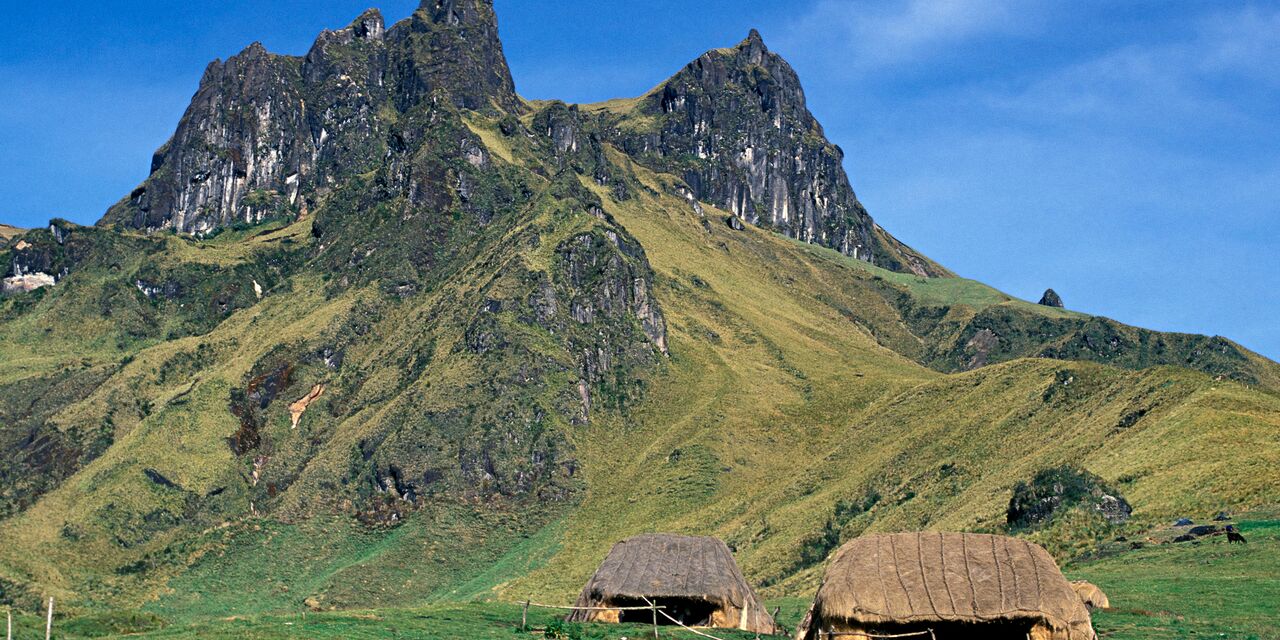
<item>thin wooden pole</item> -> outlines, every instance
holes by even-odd
[[[50,597],[49,599],[46,628],[46,640],[50,640],[51,634],[53,615],[54,598]]]
[[[650,603],[652,610],[653,628],[654,636],[655,640],[659,639],[659,634],[657,616],[656,598]]]
[[[530,600],[526,600],[523,606],[522,611],[522,617],[521,630],[522,632],[527,631],[527,615],[530,604]]]
[[[560,610],[583,611],[646,611],[651,610],[652,606],[610,607],[574,606],[550,605],[530,602],[530,607],[546,608]],[[658,606],[657,609],[661,610],[665,607]]]
[[[12,640],[12,612],[11,608],[7,610],[7,627],[6,640]]]
[[[818,632],[820,640],[824,637],[830,638],[845,637],[856,637],[878,639],[891,639],[928,636],[932,639],[937,640],[932,627],[924,631],[895,634],[875,634],[857,631],[839,632],[832,627],[829,631],[822,631],[820,628]]]

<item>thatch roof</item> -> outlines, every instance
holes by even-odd
[[[816,625],[835,621],[866,625],[892,623],[902,624],[934,621],[976,623],[1023,619],[1043,623],[1053,630],[1056,637],[1072,640],[1090,640],[1094,637],[1088,612],[1049,554],[1036,544],[1013,538],[980,534],[938,533],[901,533],[864,536],[850,541],[836,553],[816,597],[811,614]]]
[[[1071,582],[1071,586],[1080,598],[1084,605],[1091,610],[1110,608],[1109,598],[1099,587],[1087,581],[1081,580],[1076,580]]]
[[[577,606],[593,606],[620,598],[660,600],[666,598],[699,599],[723,609],[747,610],[747,629],[771,633],[776,626],[764,606],[747,583],[726,544],[715,537],[695,537],[670,534],[644,534],[616,543],[582,591]],[[570,619],[588,617],[576,614]]]

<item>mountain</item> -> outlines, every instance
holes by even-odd
[[[1275,503],[1280,367],[1224,338],[1162,333],[1017,299],[953,274],[881,230],[855,196],[836,148],[809,112],[796,73],[753,32],[737,46],[706,53],[641,98],[590,105],[525,101],[516,94],[487,0],[428,0],[411,17],[386,29],[376,10],[319,37],[305,57],[280,56],[255,45],[208,68],[173,137],[154,155],[151,175],[92,227],[61,221],[2,240],[8,278],[37,278],[0,299],[0,446],[11,453],[0,464],[0,601],[28,608],[50,593],[76,611],[138,606],[168,618],[291,609],[389,605],[480,596],[568,598],[612,543],[632,533],[659,530],[716,534],[732,544],[747,576],[773,594],[805,594],[830,549],[859,532],[924,528],[1003,530],[1012,486],[1065,463],[1081,465],[1125,493],[1139,525],[1197,510],[1239,509]],[[1058,554],[1077,553],[1104,529],[1084,512],[1056,524]]]

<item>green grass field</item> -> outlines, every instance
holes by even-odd
[[[1157,640],[1189,638],[1280,639],[1280,520],[1242,520],[1236,524],[1249,541],[1248,545],[1229,545],[1221,535],[1198,543],[1174,543],[1127,552],[1119,556],[1066,569],[1069,577],[1094,582],[1108,594],[1113,608],[1095,615],[1095,626],[1101,637],[1119,640]]]
[[[1229,545],[1221,535],[1193,543],[1162,544],[1064,567],[1067,578],[1091,580],[1109,594],[1113,609],[1094,612],[1094,625],[1101,638],[1112,640],[1169,640],[1193,638],[1226,638],[1236,640],[1268,640],[1280,638],[1280,520],[1244,518],[1236,524],[1249,541],[1248,545]],[[546,638],[547,628],[563,630],[566,638],[610,639],[651,637],[651,628],[643,625],[557,624],[561,612],[531,607],[528,631],[520,632],[521,604],[508,602],[452,600],[421,606],[402,606],[363,610],[273,613],[265,610],[237,615],[216,615],[210,607],[167,608],[162,617],[150,612],[126,611],[70,619],[58,616],[55,626],[56,638],[142,637],[178,640],[214,638],[289,639],[320,638],[422,638],[460,640]],[[781,609],[777,620],[790,630],[796,626],[809,602],[803,597],[767,599],[766,606]],[[43,620],[33,616],[17,618],[17,640],[43,638]],[[696,638],[686,631],[662,626],[661,638]],[[713,634],[727,640],[746,640],[755,634],[716,630]]]

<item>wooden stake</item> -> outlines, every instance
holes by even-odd
[[[7,612],[7,627],[6,640],[12,640],[12,611],[10,608]]]
[[[522,613],[522,621],[520,630],[523,632],[527,631],[527,614],[530,604],[530,600],[526,600],[523,606]]]
[[[46,628],[46,640],[50,640],[51,634],[53,614],[54,598],[50,597],[49,599]]]
[[[655,640],[659,639],[659,634],[657,618],[656,598],[651,602],[650,602],[652,613],[654,636]]]

